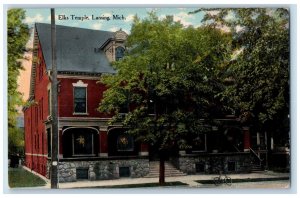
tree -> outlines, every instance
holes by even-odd
[[[231,9],[223,8],[225,9],[201,9],[194,12],[205,11],[205,15],[203,21],[207,26],[219,28],[228,28],[233,35],[233,46],[236,51],[235,55],[225,74],[225,78],[232,80],[230,85],[220,94],[231,103],[231,108],[242,121],[252,125],[256,130],[261,132],[265,131],[275,133],[287,141],[289,129],[289,77],[289,12],[285,9],[267,9],[263,8]]]
[[[18,148],[22,147],[24,142],[23,137],[17,134],[19,131],[16,125],[16,118],[18,114],[17,107],[23,104],[21,93],[17,89],[18,86],[17,81],[21,69],[23,69],[20,61],[23,57],[24,52],[26,44],[29,38],[29,27],[21,21],[25,19],[25,11],[21,9],[8,9],[7,33],[7,37],[8,43],[7,42],[8,54],[8,134],[9,152],[18,152]]]
[[[223,87],[218,76],[230,59],[230,50],[231,36],[219,30],[208,27],[198,28],[189,27],[185,28],[179,23],[173,21],[171,16],[160,21],[155,14],[150,13],[148,18],[140,20],[136,17],[132,26],[131,33],[127,40],[127,55],[120,61],[114,62],[113,66],[117,71],[116,75],[104,75],[101,80],[108,88],[99,107],[100,111],[115,114],[113,122],[121,122],[124,126],[129,128],[128,133],[136,137],[137,141],[146,142],[154,147],[158,148],[160,160],[160,184],[164,184],[164,161],[173,149],[184,149],[190,147],[189,140],[207,129],[200,119],[210,119],[224,110],[218,108],[218,100],[215,96]],[[122,118],[124,106],[130,109]]]

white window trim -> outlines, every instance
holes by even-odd
[[[88,85],[87,83],[85,84],[82,80],[78,80],[76,83],[72,83],[73,87],[73,115],[89,115],[88,112],[88,94],[87,89]],[[75,96],[75,88],[77,87],[81,87],[86,88],[86,111],[84,112],[75,112],[75,106],[74,108],[75,100],[74,102]]]

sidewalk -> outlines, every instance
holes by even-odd
[[[114,186],[132,184],[154,183],[158,183],[158,178],[123,178],[121,179],[108,180],[86,181],[71,182],[65,183],[60,183],[59,186],[60,189],[77,188],[100,187]],[[262,181],[275,180],[286,180],[290,177],[290,173],[275,173],[271,171],[268,171],[260,173],[240,174],[228,174],[233,180],[244,181],[242,180],[248,181],[252,179],[256,179]],[[207,181],[213,181],[214,176],[215,177],[219,175],[186,175],[188,176],[172,177],[166,177],[165,182],[173,182],[178,181],[186,184],[190,187],[198,187],[204,184],[196,182],[200,180]]]

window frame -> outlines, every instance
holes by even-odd
[[[86,154],[76,154],[75,151],[75,144],[74,146],[76,139],[74,137],[74,131],[72,134],[72,156],[74,157],[89,156],[96,156],[94,146],[94,133],[90,133],[91,137],[91,141],[92,147],[91,146],[92,150],[92,153]],[[84,133],[83,131],[82,133]]]
[[[117,146],[117,151],[120,152],[130,152],[134,151],[134,141],[133,137],[127,134],[119,134],[117,137],[116,142],[117,140],[116,148]],[[124,137],[131,140],[128,141],[130,141],[131,147],[127,149],[121,149],[119,146],[119,140],[122,135]]]
[[[49,84],[47,88],[48,100],[48,117],[51,116],[52,112],[52,104],[51,89],[51,84]]]
[[[119,46],[115,48],[115,61],[117,61],[121,60],[124,56],[125,52],[125,48],[123,46]],[[118,49],[122,49],[122,57],[118,57],[117,55]]]
[[[204,137],[204,149],[200,150],[201,149],[196,149],[192,148],[192,153],[196,153],[207,152],[207,134],[200,134],[198,135],[201,136],[203,135]]]
[[[88,84],[83,83],[80,79],[77,83],[72,83],[73,87],[73,115],[88,115],[88,91],[87,86],[88,88]],[[85,88],[85,112],[76,112],[75,109],[75,89],[77,88]]]

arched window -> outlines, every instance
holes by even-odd
[[[131,136],[124,134],[117,136],[117,150],[120,151],[133,151],[134,149],[134,145],[133,138]]]
[[[139,150],[137,146],[139,145],[135,142],[133,137],[126,133],[125,129],[119,128],[115,128],[108,131],[108,156],[131,156],[138,155]]]
[[[93,156],[97,156],[98,153],[99,137],[96,129],[90,128],[75,128],[71,127],[63,131],[63,153],[64,157],[72,157]]]
[[[115,60],[117,61],[123,58],[125,50],[123,47],[120,46],[116,48],[115,53]]]

